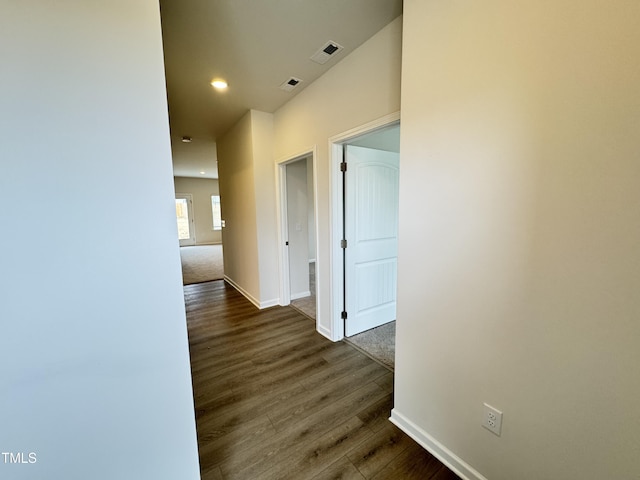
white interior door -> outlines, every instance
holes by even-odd
[[[176,214],[180,246],[184,246],[195,245],[196,241],[195,234],[195,227],[193,215],[193,207],[192,196],[189,194],[176,194],[175,203],[176,201]]]
[[[397,264],[398,196],[399,153],[347,145],[345,153],[347,168],[345,175],[345,237],[347,241],[345,256],[345,302],[347,317],[345,324],[345,335],[350,336],[392,321],[396,318]]]

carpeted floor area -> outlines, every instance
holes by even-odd
[[[394,370],[395,364],[395,337],[396,321],[388,323],[345,339],[345,341],[349,343],[392,370]]]
[[[186,285],[222,279],[224,278],[222,245],[201,245],[197,246],[191,246],[181,247],[180,251],[182,266],[183,284]]]
[[[315,262],[309,262],[309,289],[312,295],[291,301],[291,306],[306,315],[315,320],[316,318],[316,298],[315,275]]]

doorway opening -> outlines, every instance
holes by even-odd
[[[314,150],[278,163],[279,196],[280,203],[281,285],[281,305],[290,305],[316,321],[318,300],[316,285],[318,273],[317,262],[317,225]]]
[[[393,151],[395,143],[381,147],[359,146],[370,143],[357,138],[343,145],[343,210],[344,214],[343,249],[343,305],[344,335],[350,337],[396,320],[398,202],[399,166],[399,152]],[[382,132],[376,132],[370,135],[393,133],[398,130],[394,126]]]
[[[361,332],[375,332],[376,327],[387,325],[384,335],[394,348],[395,336],[395,306],[397,270],[397,231],[399,152],[399,113],[388,116],[330,139],[332,160],[332,242],[331,246],[332,286],[332,339],[337,341],[349,336],[352,343]],[[368,339],[368,343],[379,343],[374,335],[374,340]]]
[[[180,246],[188,246],[195,245],[196,241],[195,234],[195,228],[193,212],[193,202],[191,194],[175,194],[176,216]]]
[[[183,281],[184,285],[222,279],[224,274],[222,239],[221,203],[220,199],[218,180],[211,178],[174,177],[174,184],[176,207],[176,213]]]

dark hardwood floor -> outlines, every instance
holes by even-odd
[[[276,307],[260,311],[236,291],[222,281],[184,286],[185,293],[202,479],[297,479],[409,479],[458,480],[457,476],[387,420],[392,407],[393,373],[345,343],[333,343],[316,333],[313,321],[291,308]]]

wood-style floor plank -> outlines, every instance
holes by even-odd
[[[365,478],[351,462],[348,458],[344,457],[335,462],[317,475],[311,480],[365,480]]]
[[[185,294],[201,472],[203,480],[241,480],[412,479],[452,480],[458,478],[436,459],[388,421],[393,400],[393,373],[345,343],[333,343],[316,333],[313,321],[291,308],[281,307],[259,310],[223,280],[185,286]]]

